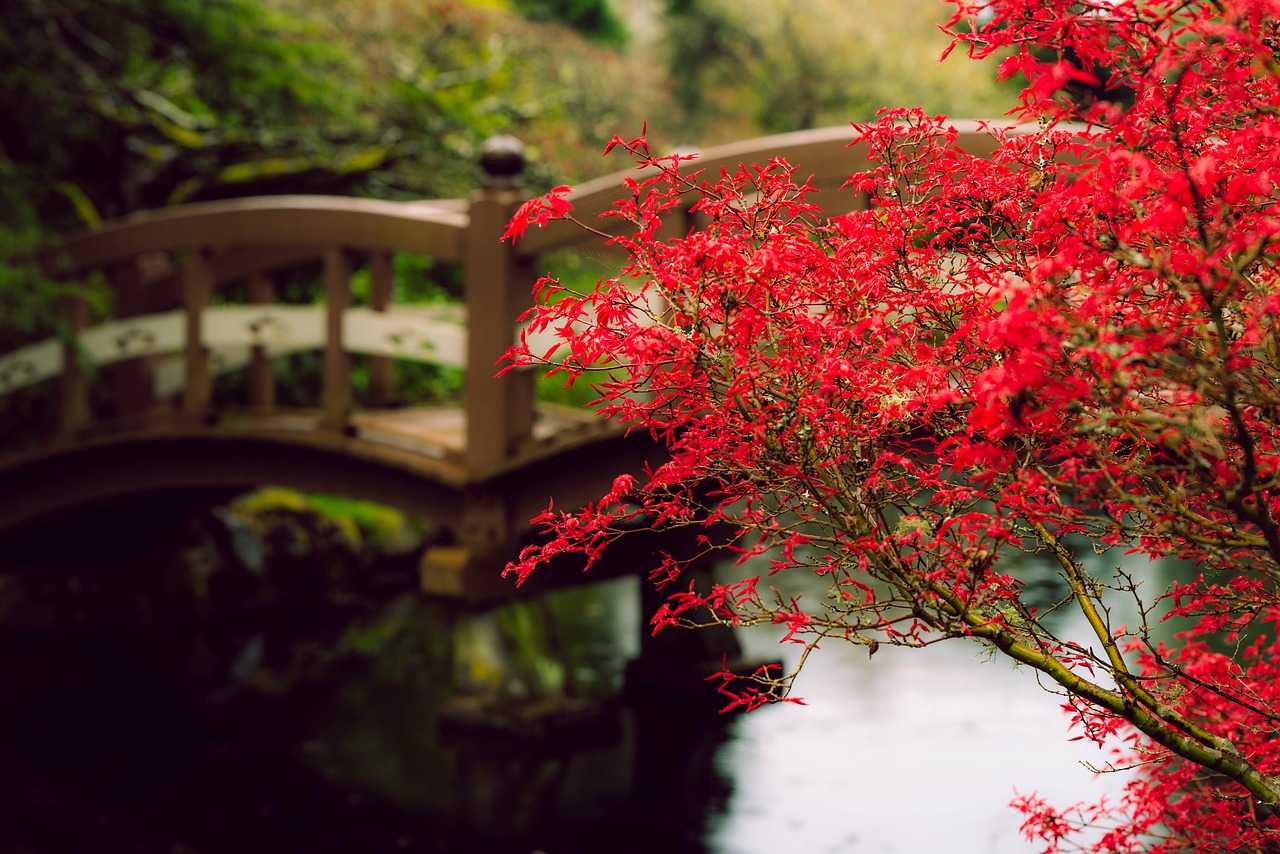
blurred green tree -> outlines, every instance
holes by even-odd
[[[30,208],[16,214],[54,229],[190,199],[265,191],[285,184],[303,191],[349,191],[396,153],[362,109],[358,92],[342,84],[351,60],[310,36],[303,23],[250,0],[212,0],[198,4],[175,0],[15,0],[0,29],[0,102],[15,120],[0,125],[0,155],[14,172]]]
[[[531,20],[543,20],[560,22],[599,42],[619,46],[625,44],[628,36],[627,29],[607,0],[513,0],[514,6],[520,13]]]
[[[785,0],[666,0],[664,37],[666,61],[674,97],[690,129],[705,144],[760,132],[775,133],[870,119],[882,106],[919,103],[928,111],[962,117],[997,117],[1015,105],[1016,89],[994,83],[994,67],[954,59],[937,62],[949,41],[937,26],[946,18],[946,7],[931,0],[901,0],[893,5],[865,0],[814,0],[800,9]]]

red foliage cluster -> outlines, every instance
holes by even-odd
[[[1028,835],[1059,851],[1087,838],[1094,851],[1280,851],[1280,650],[1274,626],[1280,614],[1280,280],[1276,268],[1280,218],[1280,1],[990,0],[958,4],[951,32],[974,56],[1007,55],[1001,73],[1026,75],[1020,129],[991,129],[996,152],[980,158],[962,150],[945,119],[897,109],[854,131],[872,164],[845,187],[870,202],[855,212],[828,219],[809,186],[781,160],[709,176],[692,170],[687,156],[653,156],[643,138],[613,141],[641,167],[609,216],[631,226],[615,243],[630,257],[622,274],[580,297],[544,280],[526,340],[552,329],[560,344],[547,353],[515,348],[513,364],[548,364],[574,378],[599,372],[600,413],[665,442],[671,459],[638,479],[620,478],[610,495],[580,512],[543,514],[551,538],[509,568],[520,579],[554,554],[579,550],[589,560],[633,528],[733,523],[736,540],[706,545],[828,579],[832,595],[807,611],[751,579],[701,590],[679,584],[654,624],[785,623],[790,640],[921,645],[971,637],[1054,679],[1088,738],[1121,737],[1146,763],[1120,803],[1057,810],[1032,797],[1019,801]],[[1081,544],[1196,562],[1197,579],[1151,590],[1130,571],[1095,577],[1077,555]],[[1076,608],[1089,634],[1062,637],[1028,599],[1017,553],[1041,553],[1057,563],[1065,592],[1053,609]],[[510,231],[573,214],[564,188],[524,207]],[[784,698],[790,677],[765,676],[743,704]],[[688,561],[669,556],[653,572],[659,584],[677,578]],[[1161,621],[1188,620],[1189,631],[1161,635]],[[691,200],[700,228],[679,228]],[[1112,623],[1118,607],[1139,615],[1127,626]]]

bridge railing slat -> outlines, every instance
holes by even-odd
[[[88,426],[90,420],[87,381],[79,360],[78,343],[72,339],[63,343],[63,368],[58,380],[59,419],[60,431],[63,437],[69,437]],[[87,328],[89,314],[87,300],[81,294],[72,294],[63,301],[68,335],[78,337]]]
[[[370,254],[369,263],[370,287],[370,310],[379,314],[387,312],[391,305],[394,287],[394,255],[388,251],[376,251]],[[396,400],[394,361],[386,355],[371,355],[368,366],[369,374],[368,400],[371,407],[384,406]],[[349,326],[343,333],[350,338],[358,333]],[[348,324],[350,315],[348,311]]]
[[[213,286],[213,275],[205,247],[192,247],[186,251],[183,263],[183,293],[186,322],[185,349],[184,353],[185,373],[183,392],[182,413],[191,422],[201,422],[207,417],[212,388],[209,352],[202,342],[203,315],[210,303]]]
[[[322,427],[333,430],[345,430],[353,405],[351,382],[351,360],[344,346],[344,315],[350,305],[352,268],[351,259],[343,247],[330,247],[325,250],[323,258],[323,276],[325,300],[325,330],[324,375],[321,406],[323,414]]]
[[[152,367],[148,358],[143,356],[133,358],[125,357],[115,360],[107,372],[114,389],[118,407],[122,415],[135,415],[145,412],[152,404],[152,383],[150,372]],[[115,294],[115,314],[118,320],[124,320],[146,313],[145,300],[146,285],[142,258],[134,257],[114,263],[108,270]],[[128,351],[130,342],[124,339],[116,344],[123,350]],[[100,366],[104,362],[92,354]]]
[[[248,402],[250,410],[256,412],[265,412],[274,409],[276,388],[274,365],[267,347],[264,343],[255,341],[251,349],[250,362],[248,366]],[[247,284],[247,294],[250,304],[256,307],[262,307],[272,305],[275,299],[274,283],[268,273],[260,272],[251,276]]]

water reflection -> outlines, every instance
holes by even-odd
[[[716,761],[734,783],[734,793],[706,835],[709,850],[729,854],[790,850],[888,854],[892,852],[951,851],[980,854],[1023,854],[1037,849],[1020,838],[1018,814],[1006,806],[1017,793],[1037,792],[1060,806],[1117,796],[1130,776],[1126,773],[1093,774],[1088,767],[1104,766],[1111,757],[1087,741],[1069,742],[1068,719],[1031,670],[985,653],[975,644],[957,639],[920,650],[882,647],[872,660],[863,648],[831,640],[809,659],[795,691],[808,705],[766,708],[737,720]],[[1185,564],[1122,554],[1120,549],[1097,555],[1086,545],[1075,553],[1094,577],[1109,579],[1122,570],[1142,580],[1141,591],[1149,598],[1194,570]],[[1003,568],[1025,582],[1030,603],[1046,610],[1065,596],[1067,588],[1053,566],[1035,556],[1020,556]],[[784,631],[759,628],[741,634],[747,656],[783,651],[783,658],[794,664],[802,651],[795,645],[776,646]],[[1089,642],[1088,625],[1077,609],[1063,608],[1046,615],[1047,625],[1062,637]],[[821,603],[827,583],[808,575],[771,579],[785,596]],[[1133,599],[1116,601],[1110,616],[1114,626],[1137,624],[1139,612]],[[1173,620],[1153,626],[1155,638],[1168,640],[1180,626]],[[721,567],[722,581],[742,576],[742,571]]]
[[[767,708],[736,719],[706,713],[698,703],[655,691],[640,706],[616,702],[626,662],[639,652],[638,583],[627,579],[559,593],[519,617],[469,614],[401,592],[355,607],[321,600],[216,619],[196,616],[132,628],[118,623],[12,631],[0,638],[0,852],[51,852],[440,851],[663,852],[1028,852],[1008,804],[1018,785],[1066,804],[1118,790],[1122,777],[1095,778],[1078,763],[1103,761],[1096,748],[1067,741],[1066,719],[1032,677],[959,642],[920,651],[883,649],[870,661],[864,649],[834,642],[812,658],[798,688],[810,705]],[[451,701],[487,690],[517,705],[545,693],[597,704],[535,742],[449,722]],[[799,649],[776,644],[781,632],[758,630],[741,634],[748,658],[797,657]]]
[[[870,661],[863,650],[838,645],[810,658],[797,690],[808,706],[764,709],[741,718],[718,760],[736,783],[726,813],[715,822],[708,840],[711,850],[732,854],[788,849],[822,852],[1029,852],[1033,849],[1018,837],[1016,813],[1006,807],[1016,790],[1036,790],[1065,805],[1118,790],[1123,782],[1117,775],[1098,780],[1078,763],[1105,759],[1097,749],[1067,740],[1066,720],[1055,701],[1040,689],[1029,671],[991,660],[962,644],[946,644],[923,650],[883,649]]]

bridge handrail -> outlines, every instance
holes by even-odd
[[[463,200],[398,202],[335,196],[288,195],[199,202],[160,210],[138,212],[65,237],[54,252],[45,255],[45,265],[60,273],[74,273],[104,267],[150,253],[218,245],[257,246],[357,246],[365,250],[401,252],[431,256],[453,264],[462,261],[469,220]]]
[[[698,150],[696,158],[685,167],[689,172],[698,171],[714,176],[723,168],[731,172],[740,165],[780,158],[797,167],[801,177],[811,177],[819,195],[812,199],[831,215],[851,211],[860,203],[852,193],[832,193],[852,174],[869,167],[864,149],[850,146],[854,133],[850,126],[844,125],[767,136]],[[575,186],[569,197],[579,218],[596,224],[596,217],[609,209],[625,193],[624,178],[636,178],[637,171],[632,167]],[[527,232],[517,247],[521,253],[533,256],[582,243],[586,238],[579,227],[556,221],[543,228]],[[996,142],[987,127],[1005,125],[1009,122],[973,120],[954,120],[949,123],[958,131],[958,143],[970,153],[984,155],[995,151]]]

